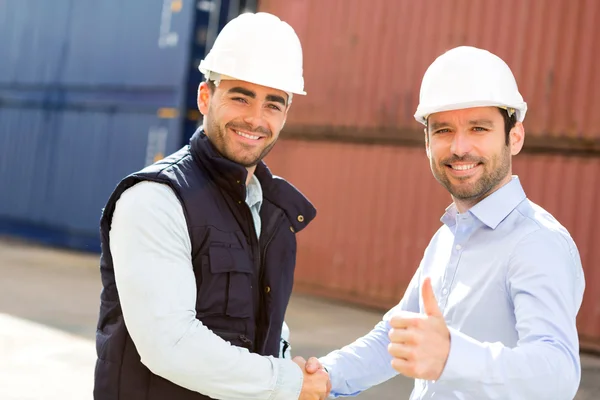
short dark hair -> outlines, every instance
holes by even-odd
[[[517,121],[516,112],[514,109],[512,115],[509,116],[509,112],[506,110],[502,108],[498,108],[498,109],[502,115],[504,120],[505,134],[505,142],[506,146],[510,146],[510,132],[515,126]]]
[[[211,94],[213,94],[216,88],[214,81],[210,80],[206,80],[207,85]]]

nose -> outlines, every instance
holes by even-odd
[[[265,112],[262,106],[257,102],[248,108],[248,112],[243,117],[244,122],[253,127],[251,128],[255,130],[258,128],[266,126],[266,125],[263,113]]]
[[[467,132],[459,131],[454,134],[451,145],[451,151],[455,156],[461,157],[470,152],[472,148],[472,144],[469,136]]]

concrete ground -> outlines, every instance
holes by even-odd
[[[95,355],[94,338],[100,288],[97,256],[45,248],[0,238],[0,400],[80,400],[91,399]],[[286,319],[292,332],[293,354],[302,356],[321,355],[346,344],[370,330],[380,319],[381,313],[294,294]],[[577,400],[600,399],[600,358],[584,355],[582,359],[583,373]],[[398,377],[356,396],[361,399],[408,399],[412,383],[409,379]]]

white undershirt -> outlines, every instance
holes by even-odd
[[[153,182],[141,182],[124,192],[116,204],[110,232],[110,245],[119,295],[125,323],[143,363],[154,373],[182,387],[219,399],[298,399],[304,378],[301,369],[291,360],[257,355],[243,348],[233,346],[213,333],[197,319],[195,310],[197,289],[191,259],[191,243],[182,206],[172,189],[165,185]]]

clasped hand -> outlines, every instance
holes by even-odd
[[[293,361],[301,367],[304,377],[302,388],[299,400],[323,400],[328,397],[331,389],[331,385],[328,373],[324,369],[322,365],[317,358],[313,357],[309,358],[308,362],[301,357],[294,357]]]

